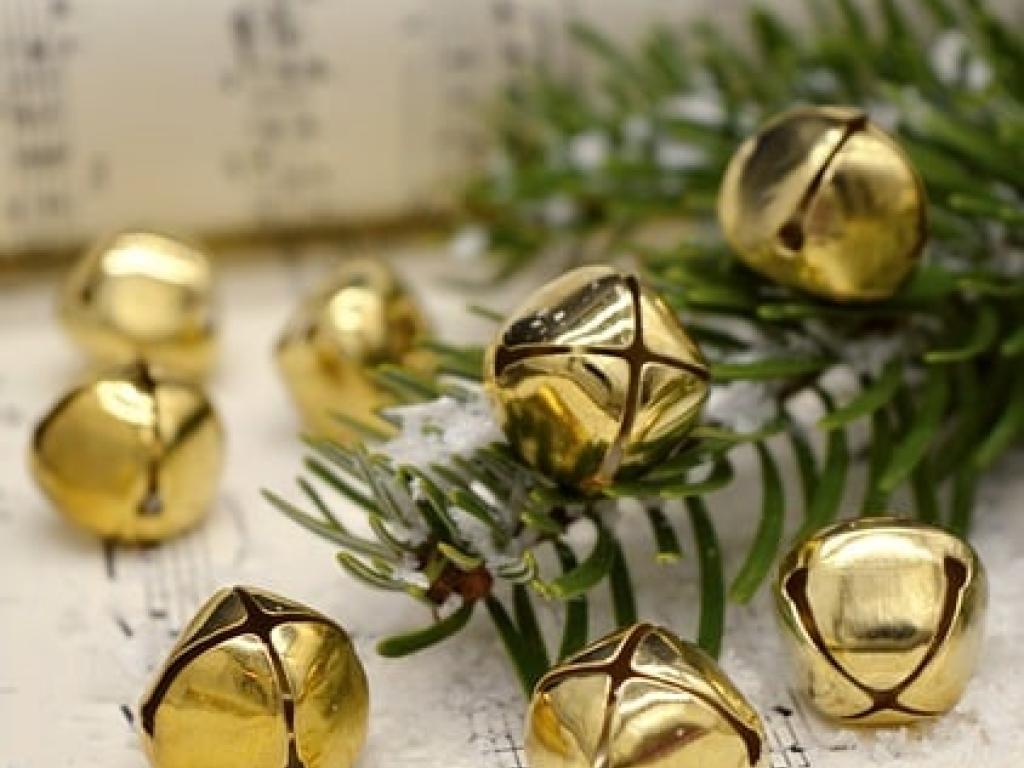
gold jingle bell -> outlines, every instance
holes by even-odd
[[[386,432],[392,427],[374,415],[375,410],[392,402],[392,398],[376,384],[371,374],[376,366],[387,363],[419,371],[429,369],[429,356],[418,346],[426,333],[426,323],[417,305],[390,268],[379,260],[359,258],[347,260],[313,294],[303,301],[289,321],[277,344],[275,355],[279,370],[302,415],[305,426],[314,436],[346,443],[357,437],[356,432],[338,420],[337,415],[352,417]]]
[[[223,439],[221,426],[209,400],[195,384],[163,377],[143,362],[96,377],[63,397],[40,422],[33,436],[30,464],[37,483],[59,511],[73,522],[105,538],[129,542],[152,542],[167,538],[195,524],[205,514],[216,489],[222,459]]]
[[[499,422],[510,443],[525,461],[562,484],[588,489],[609,484],[619,473],[640,473],[679,445],[697,419],[708,391],[709,371],[697,346],[685,332],[671,308],[633,276],[603,265],[575,269],[540,289],[510,317],[486,352],[483,378]]]
[[[639,624],[598,641],[555,668],[537,683],[526,723],[526,751],[530,768],[623,768],[631,766],[654,768],[752,768],[766,765],[767,751],[764,732],[758,715],[711,658],[695,646],[683,641],[664,628]]]
[[[820,713],[849,725],[895,725],[937,716],[949,710],[959,699],[974,668],[982,640],[987,594],[985,574],[979,559],[967,543],[939,528],[893,518],[867,518],[828,527],[796,547],[782,562],[774,594],[784,633],[795,660],[799,687]]]
[[[213,278],[209,259],[198,248],[162,235],[145,232],[125,232],[99,243],[78,262],[63,285],[59,302],[59,315],[69,335],[102,365],[125,364],[137,359],[144,359],[180,376],[198,379],[208,372],[214,360]]]
[[[307,607],[257,588],[235,587],[215,592],[186,628],[140,703],[141,732],[146,752],[154,768],[350,768],[365,742],[368,717],[368,690],[364,670],[346,633],[338,624]]]
[[[735,152],[726,170],[718,196],[718,216],[727,241],[747,265],[782,284],[838,301],[875,300],[891,297],[913,269],[926,241],[926,195],[918,174],[896,142],[857,109],[848,107],[805,107],[788,111],[772,120]]]

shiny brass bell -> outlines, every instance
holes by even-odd
[[[333,621],[307,607],[265,591],[245,586],[219,590],[199,611],[183,633],[140,703],[140,723],[145,750],[154,768],[350,768],[365,742],[368,717],[368,689],[364,670],[345,631]]]
[[[665,629],[641,623],[598,641],[550,671],[537,685],[527,717],[525,746],[530,768],[622,768],[630,766],[685,768],[750,768],[767,765],[767,748],[763,727],[756,712],[708,655]]]
[[[525,461],[565,485],[587,489],[609,484],[620,473],[640,473],[680,445],[696,421],[708,391],[709,372],[703,357],[670,308],[635,277],[606,266],[590,266],[570,271],[539,290],[509,318],[487,350],[484,366],[484,382],[508,441]]]
[[[338,419],[339,415],[351,417],[385,432],[392,428],[389,424],[375,415],[373,411],[392,402],[392,398],[373,380],[372,371],[378,365],[389,363],[421,372],[429,370],[430,358],[419,346],[426,334],[426,322],[415,302],[390,268],[380,260],[361,258],[347,260],[311,295],[304,300],[290,319],[277,344],[276,359],[281,374],[302,415],[306,429],[313,435],[346,443],[358,436],[353,429]]]
[[[968,543],[937,527],[890,518],[867,518],[828,527],[799,545],[782,561],[775,591],[783,631],[796,663],[798,686],[820,713],[849,725],[895,725],[937,716],[949,710],[961,696],[977,660],[982,640],[987,594],[985,574],[979,559]]]
[[[125,232],[99,243],[76,264],[63,285],[59,302],[59,316],[69,335],[102,366],[124,364],[141,358],[183,377],[197,378],[207,374],[214,360],[213,274],[208,258],[196,247],[166,236],[145,232]]]
[[[57,509],[72,522],[102,537],[128,542],[160,541],[193,525],[205,515],[217,486],[222,458],[223,438],[220,424],[209,400],[195,384],[166,377],[142,362],[97,376],[61,398],[37,426],[32,440],[30,464],[37,483]]]
[[[752,268],[782,284],[838,301],[877,300],[892,296],[914,268],[927,239],[926,194],[918,174],[895,140],[870,121],[862,110],[848,107],[801,107],[781,114],[741,145],[728,164],[719,192],[718,215],[725,237],[738,256]]]

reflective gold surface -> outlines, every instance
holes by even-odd
[[[606,266],[581,267],[556,279],[537,292],[511,316],[488,349],[484,365],[484,384],[496,408],[497,418],[511,444],[526,461],[561,483],[585,488],[607,484],[621,471],[627,473],[647,468],[679,445],[698,417],[707,394],[709,373],[700,351],[681,326],[672,310],[655,294],[631,276]]]
[[[891,518],[869,518],[828,527],[793,550],[782,563],[776,586],[777,605],[785,636],[796,660],[798,686],[822,714],[855,725],[893,725],[935,716],[949,710],[961,696],[972,672],[981,645],[987,596],[985,574],[975,553],[965,542],[938,528]]]
[[[223,439],[220,425],[209,401],[196,385],[158,375],[145,364],[138,363],[96,377],[63,397],[36,427],[31,447],[30,465],[37,482],[58,510],[73,522],[105,538],[131,542],[157,541],[186,529],[203,517],[215,492],[220,472]]]
[[[100,243],[77,263],[64,283],[59,302],[59,314],[64,326],[73,339],[102,365],[122,364],[141,358],[185,377],[201,377],[211,366],[214,358],[213,277],[208,258],[195,247],[165,236],[143,232],[121,233]]]
[[[353,439],[355,433],[336,418],[336,413],[353,417],[386,431],[391,427],[373,415],[373,410],[389,403],[391,398],[374,383],[370,373],[375,366],[388,363],[421,371],[429,367],[429,357],[417,346],[426,333],[426,323],[417,305],[385,263],[372,259],[352,259],[344,262],[322,286],[302,303],[289,321],[276,346],[276,358],[279,369],[310,433],[344,443]]]
[[[201,609],[186,628],[140,703],[140,723],[145,749],[154,768],[347,768],[353,764],[365,741],[368,716],[368,688],[363,668],[345,631],[334,622],[307,607],[256,588],[235,587],[218,591]]]
[[[640,624],[601,639],[549,672],[537,685],[527,718],[525,747],[530,768],[743,768],[768,765],[765,735],[758,715],[707,654],[663,628]]]
[[[835,300],[872,300],[891,296],[913,269],[926,240],[926,200],[922,183],[909,160],[892,138],[868,120],[862,110],[846,107],[807,107],[790,110],[771,121],[737,150],[726,170],[718,197],[718,216],[726,238],[736,253],[751,267],[780,283]]]

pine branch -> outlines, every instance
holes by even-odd
[[[921,12],[911,22],[894,2],[878,2],[881,24],[871,25],[852,3],[822,4],[808,0],[808,12],[814,23],[811,34],[796,30],[764,8],[751,11],[752,52],[707,23],[683,34],[657,28],[638,52],[625,52],[592,29],[574,29],[578,45],[601,67],[596,91],[574,88],[544,76],[510,93],[496,125],[501,162],[469,188],[466,201],[473,221],[486,227],[498,276],[510,274],[543,255],[605,260],[667,218],[702,224],[710,219],[721,174],[735,147],[761,120],[796,103],[860,104],[898,136],[924,177],[932,202],[931,219],[936,241],[957,248],[960,257],[984,257],[999,241],[1019,243],[1024,227],[1021,203],[1022,173],[1016,160],[1024,147],[1024,85],[1009,76],[1024,67],[1021,36],[974,0],[938,5],[934,0],[921,0]],[[708,300],[742,300],[742,296],[708,295]],[[1007,230],[993,233],[992,223]]]
[[[1018,159],[1024,152],[1024,39],[976,1],[919,0],[927,24],[910,23],[895,2],[880,2],[877,26],[848,2],[808,2],[814,31],[797,34],[778,17],[759,9],[751,12],[752,50],[743,49],[709,24],[681,37],[660,28],[638,52],[624,52],[592,30],[575,29],[577,40],[602,67],[600,91],[591,93],[544,76],[511,93],[497,131],[504,160],[501,175],[479,179],[467,193],[467,209],[488,234],[499,278],[539,258],[609,258],[622,248],[638,255],[643,276],[680,315],[710,361],[714,391],[704,421],[670,458],[644,475],[620,481],[587,499],[557,486],[521,462],[503,442],[455,446],[436,442],[452,412],[478,410],[483,349],[432,342],[442,375],[433,379],[386,367],[377,377],[403,403],[420,405],[384,414],[405,437],[435,442],[433,455],[395,459],[395,443],[348,448],[313,441],[299,488],[310,511],[267,493],[280,511],[340,548],[339,562],[352,576],[380,589],[406,593],[434,613],[434,624],[380,643],[385,656],[409,654],[457,634],[482,601],[527,692],[549,662],[580,649],[588,635],[592,604],[604,584],[615,623],[630,624],[637,616],[636,586],[608,509],[624,498],[640,501],[653,535],[653,558],[673,562],[685,552],[662,500],[685,500],[702,587],[698,640],[714,654],[725,630],[725,599],[747,602],[763,583],[782,544],[786,514],[781,467],[792,453],[803,494],[801,537],[834,519],[850,495],[851,465],[864,460],[868,474],[860,514],[879,514],[901,487],[910,489],[917,518],[968,532],[978,480],[1024,435],[1024,206],[1024,179]],[[772,284],[741,266],[715,234],[713,203],[722,170],[735,147],[763,117],[800,102],[864,104],[899,135],[929,187],[933,236],[928,259],[894,298],[869,305],[835,305]],[[746,555],[735,565],[723,563],[706,497],[734,481],[734,452],[754,449],[761,473],[762,501]],[[537,600],[561,602],[558,647],[549,649],[533,606]],[[667,219],[687,222],[686,244],[651,243],[647,231]],[[326,490],[362,512],[371,535],[355,534],[334,511]],[[819,439],[792,413],[792,403],[810,398],[820,403]],[[853,432],[868,426],[867,455],[859,456]],[[838,374],[857,387],[852,395],[829,387]],[[580,527],[593,534],[589,549],[572,548]]]

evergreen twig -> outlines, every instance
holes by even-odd
[[[266,497],[290,518],[340,547],[339,563],[355,577],[379,589],[405,593],[434,611],[434,625],[381,642],[381,652],[394,657],[422,649],[458,633],[482,601],[527,691],[550,662],[576,652],[587,639],[595,590],[606,582],[614,621],[623,626],[637,618],[636,592],[623,546],[601,508],[623,498],[638,499],[652,528],[656,558],[678,560],[683,550],[660,499],[684,499],[693,532],[702,593],[698,639],[712,654],[719,650],[725,625],[725,572],[713,518],[703,500],[734,480],[733,453],[754,446],[761,472],[762,503],[755,533],[727,593],[733,601],[748,601],[764,581],[784,539],[783,448],[789,445],[803,497],[802,537],[835,518],[849,493],[855,427],[868,425],[867,478],[860,514],[879,514],[902,486],[911,489],[916,517],[967,533],[980,477],[1024,435],[1024,171],[1024,37],[976,0],[923,0],[912,23],[897,3],[880,1],[877,25],[847,1],[832,5],[809,1],[813,30],[796,34],[781,17],[761,8],[751,12],[752,50],[737,44],[708,23],[681,34],[658,28],[638,51],[624,51],[591,29],[576,28],[573,36],[601,68],[597,92],[572,87],[544,73],[510,93],[496,128],[503,170],[477,180],[466,193],[468,215],[488,231],[497,280],[541,258],[608,259],[627,251],[638,255],[643,276],[682,317],[710,360],[714,386],[762,386],[778,417],[748,431],[727,423],[702,423],[672,457],[642,476],[615,483],[594,499],[563,490],[520,462],[505,444],[478,447],[425,466],[403,466],[367,450],[313,442],[300,488],[311,512],[269,492]],[[741,266],[715,234],[713,205],[722,170],[738,143],[766,116],[797,103],[860,103],[897,134],[922,174],[930,196],[931,244],[926,259],[897,296],[869,305],[830,304],[770,283]],[[480,378],[483,349],[432,342],[442,376],[432,379],[385,367],[377,377],[402,403],[451,398],[467,404],[477,395],[460,381]],[[558,652],[550,654],[532,604],[537,598],[565,602]],[[790,411],[792,401],[809,395],[821,402],[823,453]],[[313,481],[362,512],[373,538],[352,533]],[[653,228],[667,223],[686,224],[685,244],[650,243]],[[828,380],[838,368],[860,387],[851,397],[829,389]],[[580,526],[591,526],[595,541],[587,552],[574,550],[568,533]],[[580,158],[573,148],[588,140],[601,148],[596,163]],[[558,570],[548,574],[537,556],[551,545]],[[935,62],[939,40],[960,52],[951,60]],[[388,415],[401,428],[401,411]]]

